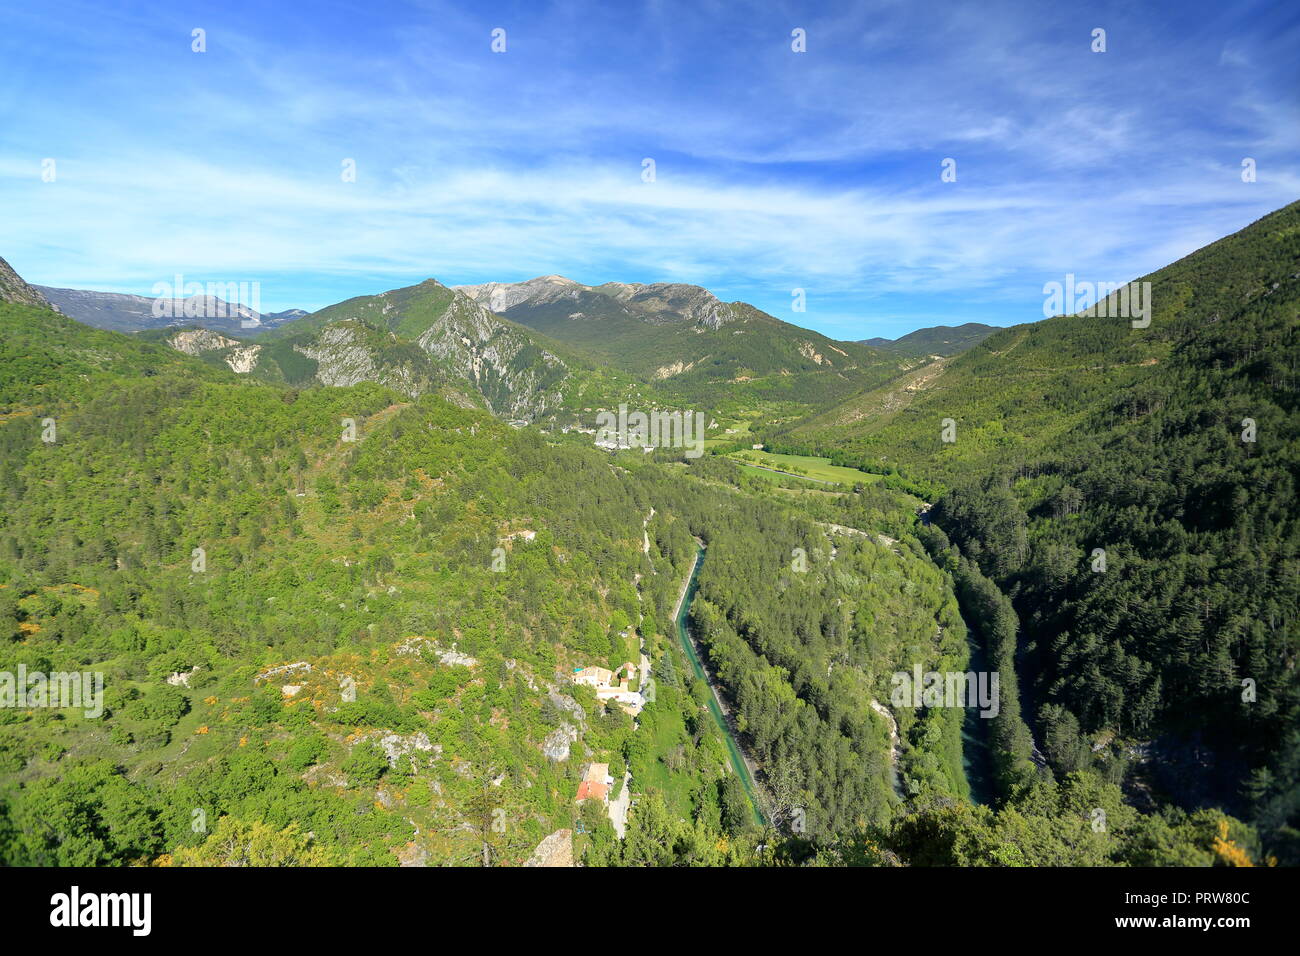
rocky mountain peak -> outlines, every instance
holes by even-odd
[[[520,305],[539,305],[554,302],[564,298],[576,298],[581,292],[590,291],[588,287],[559,275],[546,275],[516,283],[506,283],[492,282],[475,285],[456,286],[455,288],[491,311],[501,313]]]

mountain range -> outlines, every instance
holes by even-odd
[[[153,314],[157,298],[126,294],[35,286],[45,299],[63,313],[93,327],[122,332],[133,332],[186,325],[201,322],[205,328],[237,337],[246,336],[290,322],[308,314],[304,310],[291,309],[273,313],[260,313],[241,304],[228,302],[216,296],[198,295],[178,300],[175,309],[176,315],[160,316]]]
[[[909,364],[918,350],[836,341],[777,319],[743,302],[724,303],[701,287],[683,284],[606,284],[590,287],[553,274],[518,283],[496,283],[448,288],[432,278],[414,286],[351,299],[309,314],[299,309],[261,315],[212,297],[192,299],[186,312],[230,318],[170,318],[153,316],[153,300],[142,296],[40,287],[39,292],[61,312],[97,328],[134,332],[263,380],[296,385],[380,382],[413,396],[434,389],[492,409],[509,418],[530,420],[579,403],[598,379],[600,389],[649,394],[666,403],[728,409],[755,401],[792,415],[826,405],[834,396],[884,382]],[[938,346],[950,352],[975,339],[965,326],[962,339]],[[927,329],[911,334],[919,342]]]

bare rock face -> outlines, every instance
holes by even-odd
[[[0,301],[44,308],[53,308],[41,293],[24,281],[3,258],[0,258]]]
[[[206,329],[187,329],[176,333],[167,339],[167,344],[176,350],[192,356],[196,356],[207,351],[217,350],[239,345],[239,341]]]
[[[317,378],[323,385],[345,387],[376,378],[376,372],[373,351],[367,347],[362,330],[357,326],[348,323],[325,328],[309,345],[297,345],[295,349],[318,363]]]
[[[200,665],[195,664],[190,671],[184,672],[175,672],[166,679],[166,683],[173,686],[183,686],[189,689],[191,680],[201,669]]]
[[[274,677],[312,673],[313,669],[312,665],[305,660],[273,667],[255,676],[254,683],[259,684]]]
[[[470,382],[484,398],[490,410],[501,417],[529,420],[558,405],[563,398],[559,388],[568,372],[566,366],[556,355],[537,347],[524,329],[503,322],[498,316],[462,291],[456,291],[444,314],[418,337],[417,344],[458,376]]]
[[[548,275],[516,283],[505,283],[493,282],[476,285],[459,286],[455,288],[494,313],[503,313],[519,304],[542,304],[568,299],[576,300],[580,293],[590,289],[574,281],[558,275]]]
[[[383,362],[373,333],[357,322],[345,321],[324,328],[305,344],[295,344],[294,349],[317,363],[316,380],[322,385],[344,387],[367,381],[382,384],[413,397],[432,389],[433,384],[426,370],[414,364],[400,362],[389,364]],[[388,342],[396,341],[389,336]]]
[[[431,855],[427,848],[413,841],[397,852],[399,867],[422,868],[428,866]]]
[[[574,867],[572,838],[574,832],[570,829],[560,829],[544,838],[527,861],[523,865],[527,867]]]
[[[578,702],[567,696],[559,693],[548,683],[548,698],[553,705],[560,710],[566,712],[581,725],[585,725],[586,717],[584,710]]]
[[[421,731],[405,736],[394,734],[388,734],[381,737],[379,743],[391,767],[396,767],[401,757],[406,756],[414,756],[420,752],[439,754],[441,750],[441,746],[432,744],[425,733]]]
[[[167,344],[178,351],[190,355],[197,356],[210,351],[227,351],[223,358],[232,371],[246,375],[256,369],[258,357],[262,349],[261,345],[248,345],[208,329],[181,329],[166,340]]]
[[[263,346],[257,345],[251,345],[245,346],[241,345],[231,349],[225,360],[227,364],[234,372],[242,374],[250,373],[257,365],[258,356]]]
[[[557,763],[567,760],[570,755],[571,744],[578,740],[578,730],[566,722],[546,736],[541,746],[543,754],[550,760]]]
[[[714,330],[738,317],[732,306],[722,302],[709,291],[699,286],[675,283],[635,284],[609,283],[597,289],[627,304],[632,308],[643,313],[649,321],[670,321],[683,319],[692,324]]]
[[[474,669],[478,664],[478,660],[457,650],[454,643],[451,650],[435,649],[435,653],[440,661],[445,666],[461,666]]]

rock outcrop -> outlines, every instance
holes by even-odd
[[[409,735],[388,734],[381,737],[378,743],[387,758],[390,767],[396,767],[401,757],[406,756],[413,756],[419,753],[431,753],[436,756],[441,753],[441,747],[431,743],[426,734],[422,730]]]
[[[486,401],[491,412],[509,419],[532,419],[558,405],[563,397],[558,387],[567,375],[565,363],[552,353],[538,346],[524,329],[506,323],[491,311],[461,292],[456,292],[445,312],[415,341],[420,347],[447,366],[453,374],[470,382]]]
[[[527,867],[574,867],[573,848],[573,831],[569,829],[560,829],[544,838],[527,861],[523,865]]]
[[[557,763],[567,760],[570,755],[571,745],[578,740],[578,730],[570,724],[565,723],[550,733],[543,741],[541,747],[542,753],[550,760]]]
[[[517,283],[505,283],[493,282],[476,285],[459,286],[454,288],[495,313],[504,313],[517,305],[550,303],[567,299],[576,300],[581,292],[591,289],[559,275],[547,275]]]
[[[189,355],[196,356],[208,351],[223,349],[241,344],[236,340],[216,332],[205,329],[199,328],[181,330],[170,336],[166,341],[172,348]]]
[[[0,258],[0,301],[45,308],[53,307],[41,293],[22,279],[3,258]]]
[[[320,385],[346,387],[363,382],[377,382],[413,397],[431,389],[434,383],[430,374],[417,363],[381,363],[374,333],[358,323],[348,321],[325,327],[309,342],[294,345],[294,350],[316,362],[315,379]]]

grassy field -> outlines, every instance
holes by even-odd
[[[716,419],[723,431],[714,433],[712,437],[706,439],[705,446],[707,450],[719,445],[725,445],[739,442],[747,444],[753,441],[751,434],[751,428],[754,418],[761,417],[766,421],[775,413],[765,406],[762,410],[756,410],[747,417],[727,418],[720,416]]]
[[[760,466],[759,468],[745,467],[748,472],[762,474],[772,474],[761,469],[772,469],[824,482],[852,484],[858,482],[872,482],[880,480],[880,476],[870,474],[851,468],[833,465],[828,458],[780,454],[757,451],[739,451],[726,456],[747,466]]]

